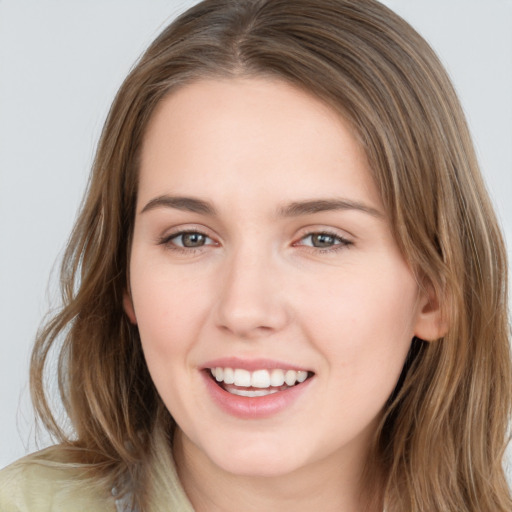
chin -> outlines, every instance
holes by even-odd
[[[280,448],[269,444],[262,449],[260,445],[245,446],[241,448],[233,446],[229,449],[221,449],[209,454],[210,458],[215,465],[227,472],[235,475],[251,477],[275,477],[287,475],[297,470],[307,462],[301,461],[297,456],[297,449],[293,450],[287,450],[282,444]]]
[[[285,460],[276,460],[276,457],[264,459],[260,458],[257,460],[248,461],[239,459],[226,461],[213,461],[225,471],[234,475],[249,477],[258,477],[265,478],[285,476],[292,473],[298,469],[298,465]]]

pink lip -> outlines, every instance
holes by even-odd
[[[308,369],[280,361],[260,358],[258,359],[244,359],[233,357],[221,358],[206,362],[202,367],[202,369],[216,368],[217,367],[238,369],[244,369],[249,371],[253,371],[261,369],[277,369],[301,371],[308,371]]]
[[[204,370],[199,373],[201,373],[206,386],[207,391],[216,405],[222,410],[227,413],[238,418],[248,420],[263,419],[279,413],[289,407],[303,395],[309,388],[313,378],[309,378],[304,382],[278,392],[269,395],[258,397],[247,397],[235,395],[226,391],[212,378],[209,370]],[[258,368],[269,368],[269,366],[258,366]],[[240,366],[235,366],[235,368],[240,368]],[[233,366],[226,365],[228,368]]]

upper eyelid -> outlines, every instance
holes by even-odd
[[[168,234],[161,237],[160,238],[161,243],[171,242],[172,240],[184,235],[189,234],[198,234],[203,236],[214,243],[206,244],[204,245],[218,245],[218,242],[211,236],[203,231],[190,229],[185,230],[179,230]]]
[[[188,230],[184,231],[178,231],[174,233],[169,234],[167,238],[171,239],[186,235],[193,234],[195,234],[203,236],[208,239],[213,240],[213,238],[209,235],[201,231],[193,230]]]
[[[316,234],[325,234],[345,240],[350,241],[357,239],[357,237],[351,233],[346,230],[340,228],[330,227],[320,226],[309,226],[302,228],[298,231],[297,239],[301,239],[308,236]]]
[[[159,238],[170,238],[181,234],[192,233],[198,233],[213,239],[216,236],[212,234],[212,230],[206,227],[201,225],[192,224],[190,225],[181,225],[166,229],[163,233]]]
[[[316,235],[322,235],[329,236],[333,238],[343,240],[347,240],[348,242],[348,237],[335,233],[328,231],[313,231],[305,234],[300,237],[300,241],[301,240],[308,237]]]
[[[337,245],[352,245],[354,242],[347,237],[337,234],[329,232],[323,231],[317,231],[315,232],[311,232],[304,235],[297,239],[298,240],[291,245],[297,246],[300,245],[300,242],[306,239],[315,235],[325,235],[330,236],[339,241],[333,244],[333,247]]]

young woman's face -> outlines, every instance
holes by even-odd
[[[147,363],[157,389],[180,429],[181,441],[189,453],[231,473],[250,475],[279,475],[320,463],[360,467],[383,406],[396,384],[414,334],[421,337],[429,320],[426,301],[395,243],[363,152],[345,122],[322,102],[282,82],[261,79],[203,80],[173,93],[160,104],[147,130],[141,155],[140,182],[130,267],[130,295],[125,298],[126,312],[138,326]]]

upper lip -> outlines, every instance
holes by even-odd
[[[302,371],[311,371],[311,370],[303,366],[276,360],[263,358],[245,359],[234,357],[226,357],[224,358],[219,358],[208,361],[202,365],[202,369],[206,369],[219,367],[223,368],[244,369],[250,371],[254,371],[262,369],[276,369]]]

